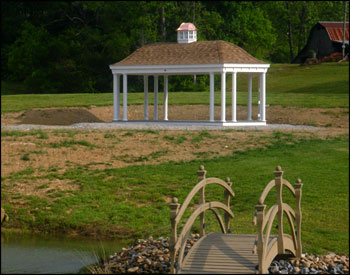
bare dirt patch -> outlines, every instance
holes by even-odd
[[[47,197],[53,189],[64,191],[76,191],[79,185],[64,181],[46,180],[45,177],[53,170],[60,174],[70,169],[81,168],[92,170],[99,170],[109,168],[119,168],[131,165],[142,165],[157,164],[171,161],[175,162],[197,160],[232,155],[236,152],[256,148],[262,148],[274,142],[279,138],[296,140],[302,138],[312,138],[316,137],[324,139],[348,133],[349,125],[349,109],[341,108],[325,109],[315,108],[311,109],[274,106],[269,106],[267,110],[267,118],[269,123],[298,124],[321,126],[325,126],[324,130],[286,130],[276,136],[276,131],[268,130],[256,130],[242,131],[227,130],[193,131],[179,130],[173,131],[121,130],[44,130],[48,137],[43,137],[39,135],[4,135],[1,139],[1,174],[5,185],[9,184],[9,177],[27,169],[34,169],[33,180],[24,181],[15,181],[16,186],[11,187],[17,194],[34,195]],[[81,122],[91,122],[112,121],[112,106],[91,108],[39,109],[25,112],[2,114],[2,124],[18,124],[27,123],[31,124],[64,125]],[[185,120],[189,119],[208,120],[208,106],[200,105],[169,106],[169,120]],[[143,119],[143,106],[129,106],[129,119]],[[238,118],[243,120],[246,116],[246,108],[238,107]],[[220,108],[216,107],[215,114],[217,120],[220,116]],[[149,113],[152,120],[153,108],[150,106]],[[40,181],[37,176],[45,176]],[[226,116],[230,118],[230,109]],[[254,107],[254,117],[257,111]]]
[[[157,164],[170,161],[188,161],[198,159],[205,159],[231,155],[238,151],[256,148],[261,148],[276,141],[277,138],[288,138],[293,137],[293,139],[318,137],[323,138],[347,133],[347,130],[340,128],[326,128],[322,130],[307,131],[295,130],[283,131],[283,135],[276,135],[275,131],[270,130],[260,131],[239,131],[229,130],[221,131],[217,130],[205,131],[168,131],[164,130],[160,131],[116,130],[105,131],[101,130],[87,131],[53,130],[45,130],[48,138],[44,139],[37,135],[17,136],[2,136],[1,141],[1,176],[6,177],[29,168],[34,169],[36,175],[46,174],[53,169],[58,173],[62,173],[68,169],[80,167],[88,170],[111,168],[119,168],[131,165],[140,165]],[[31,147],[25,144],[32,144]]]
[[[37,109],[14,113],[1,114],[1,121],[2,125],[19,124],[60,125],[69,125],[82,122],[111,122],[113,117],[113,106],[106,106],[104,107],[78,108],[55,108]],[[273,106],[268,106],[266,113],[267,121],[271,124],[283,124],[306,125],[336,128],[349,128],[349,110],[346,108],[304,108]],[[169,105],[169,120],[209,120],[209,106],[205,105]],[[143,120],[143,105],[133,105],[128,107],[128,119],[133,120]],[[237,118],[240,120],[245,120],[247,116],[247,108],[243,106],[238,106],[237,111]],[[220,107],[215,105],[215,119],[220,120]],[[153,120],[153,106],[149,106],[149,118]],[[257,107],[253,105],[253,119],[257,118]],[[231,109],[228,106],[226,115],[228,119],[231,117]],[[163,108],[159,105],[159,117],[162,117]],[[121,118],[123,114],[123,108],[121,108]]]

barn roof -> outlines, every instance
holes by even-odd
[[[325,21],[321,21],[317,23],[321,24],[326,29],[329,36],[332,41],[341,42],[343,41],[343,22],[333,22]],[[345,41],[349,42],[349,22],[346,22],[345,35]]]
[[[232,43],[219,40],[217,41],[199,41],[187,44],[171,43],[156,43],[143,46],[124,59],[112,65],[115,66],[126,66],[149,65],[179,65],[202,64],[220,64],[227,63],[250,64],[268,64],[252,56],[241,48]]]

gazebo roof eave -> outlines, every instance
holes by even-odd
[[[113,74],[123,73],[130,74],[183,74],[204,73],[208,73],[212,72],[217,73],[225,71],[250,72],[266,72],[270,65],[271,64],[258,64],[236,63],[221,63],[217,64],[192,64],[170,65],[171,64],[163,65],[129,65],[125,66],[111,65],[109,66]]]

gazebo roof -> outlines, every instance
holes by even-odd
[[[111,65],[114,66],[129,66],[152,65],[179,65],[202,64],[222,64],[226,63],[247,64],[268,64],[252,56],[241,48],[232,43],[220,40],[216,41],[200,41],[186,44],[172,43],[157,43],[146,45],[138,49],[127,57],[119,62]]]

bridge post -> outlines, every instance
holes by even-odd
[[[230,218],[229,214],[225,212],[224,217],[225,225],[225,229],[227,233],[229,229],[229,224]],[[224,192],[225,203],[228,207],[229,209],[230,207],[230,195],[228,191],[226,189]],[[227,176],[226,181],[227,185],[230,187],[232,186],[232,182],[230,182],[230,178],[228,177]]]
[[[266,206],[267,205],[261,204],[255,206],[256,212],[257,223],[258,231],[258,237],[257,248],[258,258],[259,270],[259,274],[264,274],[264,270],[265,268],[264,264],[265,252],[265,246],[263,236],[264,213]]]
[[[204,212],[200,214],[200,237],[203,237],[205,234],[204,223],[205,225],[205,214]],[[199,182],[206,178],[206,175],[207,171],[205,170],[203,165],[202,164],[197,172],[198,178],[198,182]],[[199,192],[200,197],[199,204],[205,204],[205,187],[202,187]]]
[[[297,236],[297,243],[296,256],[297,258],[301,258],[302,254],[301,233],[301,219],[302,221],[301,205],[302,187],[303,185],[300,179],[297,179],[296,183],[294,184],[296,201],[296,209],[295,213]]]
[[[174,268],[176,252],[175,246],[177,239],[177,225],[175,220],[180,206],[176,197],[174,197],[169,205],[170,209],[170,216],[172,231],[170,242],[169,244],[171,261],[170,272],[170,274],[175,274],[175,266]]]
[[[275,183],[277,194],[278,214],[278,235],[277,239],[278,245],[278,254],[285,254],[284,244],[283,239],[283,209],[282,192],[283,180],[282,175],[283,177],[283,172],[280,166],[276,166],[276,171],[274,171],[275,179]]]

